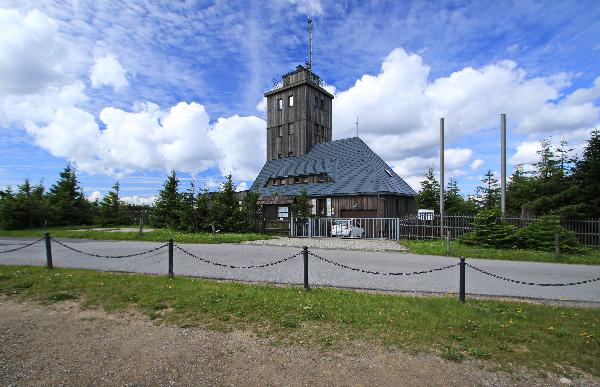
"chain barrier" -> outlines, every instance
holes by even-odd
[[[184,249],[178,245],[175,245],[176,248],[185,254],[186,254],[203,262],[211,264],[215,266],[225,267],[235,269],[242,269],[263,268],[283,263],[301,255],[302,255],[302,252],[295,254],[291,256],[274,262],[263,264],[258,265],[240,266],[233,265],[220,263],[208,260],[209,259],[202,258]]]
[[[352,267],[336,262],[330,260],[323,257],[317,255],[309,251],[308,254],[320,260],[336,266],[355,271],[363,273],[370,274],[389,276],[405,276],[425,274],[444,270],[459,266],[459,264],[454,264],[432,269],[420,271],[410,272],[384,272],[374,271],[358,268]]]
[[[562,283],[538,283],[522,281],[508,278],[495,274],[486,271],[470,264],[466,262],[466,266],[467,266],[481,273],[495,278],[514,283],[518,284],[534,286],[553,287],[566,286],[570,286],[583,284],[597,282],[595,281],[600,281],[600,277],[588,280],[580,281],[576,282]]]
[[[113,256],[109,255],[101,255],[87,252],[77,249],[65,244],[58,240],[51,238],[52,241],[66,248],[75,252],[89,256],[100,258],[115,259],[127,258],[144,255],[152,253],[168,246],[168,243],[159,246],[155,248],[136,253],[124,255],[117,255]]]
[[[36,244],[44,240],[46,238],[41,238],[31,243],[21,246],[17,248],[12,249],[3,251],[0,251],[0,254],[5,253],[15,252],[16,251],[21,250]]]

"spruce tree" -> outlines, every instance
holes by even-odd
[[[101,225],[108,226],[121,225],[129,222],[126,212],[126,205],[120,200],[120,184],[117,180],[111,189],[98,205],[99,219]]]
[[[424,174],[425,179],[421,183],[421,188],[417,194],[416,199],[417,205],[419,209],[430,209],[437,210],[439,206],[440,185],[434,174],[434,167],[430,164]]]
[[[498,180],[494,177],[494,173],[489,169],[482,180],[483,186],[481,186],[476,188],[477,200],[480,205],[485,208],[493,208],[499,206],[500,194],[500,187],[498,183]]]
[[[573,172],[572,186],[576,188],[576,193],[575,197],[578,204],[576,211],[578,215],[586,217],[600,217],[600,130],[594,129],[588,142],[585,148],[581,159],[576,162]]]
[[[298,196],[295,197],[295,202],[291,207],[293,216],[299,218],[307,218],[311,216],[312,205],[307,191],[304,187]]]
[[[50,189],[48,195],[48,204],[51,217],[50,221],[55,225],[77,225],[90,224],[91,220],[90,204],[85,197],[77,179],[75,170],[69,163],[60,174],[60,178]]]
[[[151,222],[153,226],[162,228],[167,227],[173,229],[177,229],[179,226],[179,221],[181,201],[181,196],[178,191],[179,181],[174,170],[172,170],[159,193],[155,203],[155,208],[153,213]]]

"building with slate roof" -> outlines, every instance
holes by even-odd
[[[289,219],[294,198],[303,190],[307,191],[312,203],[312,214],[319,217],[366,218],[399,217],[416,212],[415,191],[358,137],[332,141],[332,103],[334,96],[324,89],[320,78],[307,66],[297,66],[295,71],[285,74],[279,84],[264,95],[267,99],[267,161],[250,189],[258,193],[264,219]]]

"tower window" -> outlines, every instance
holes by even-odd
[[[281,137],[283,136],[282,126],[279,126],[278,129],[278,136]]]
[[[290,123],[288,125],[288,133],[289,135],[294,134],[294,130],[293,125],[294,124]]]
[[[321,99],[320,102],[320,108],[323,112],[325,109],[324,99]]]
[[[294,155],[294,152],[293,151],[289,151],[288,153],[288,157],[289,155],[290,157]]]
[[[291,94],[288,98],[288,104],[291,108],[292,107],[294,106],[294,96],[292,95]]]
[[[317,109],[319,105],[319,98],[320,97],[316,96],[314,98],[314,108]]]
[[[278,99],[278,110],[282,110],[283,108],[283,101],[282,99]]]

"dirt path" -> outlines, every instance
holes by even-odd
[[[330,351],[275,345],[268,340],[258,339],[244,332],[222,333],[202,330],[159,325],[136,313],[109,314],[99,310],[82,310],[76,303],[64,302],[46,306],[30,303],[19,303],[0,297],[0,385],[59,385],[122,385],[127,384],[150,385],[423,385],[561,385],[556,376],[544,378],[537,375],[491,372],[483,369],[482,363],[471,361],[458,364],[449,362],[432,355],[414,355],[371,347],[355,343],[340,351]],[[574,381],[572,385],[600,385],[599,381],[588,378]]]

